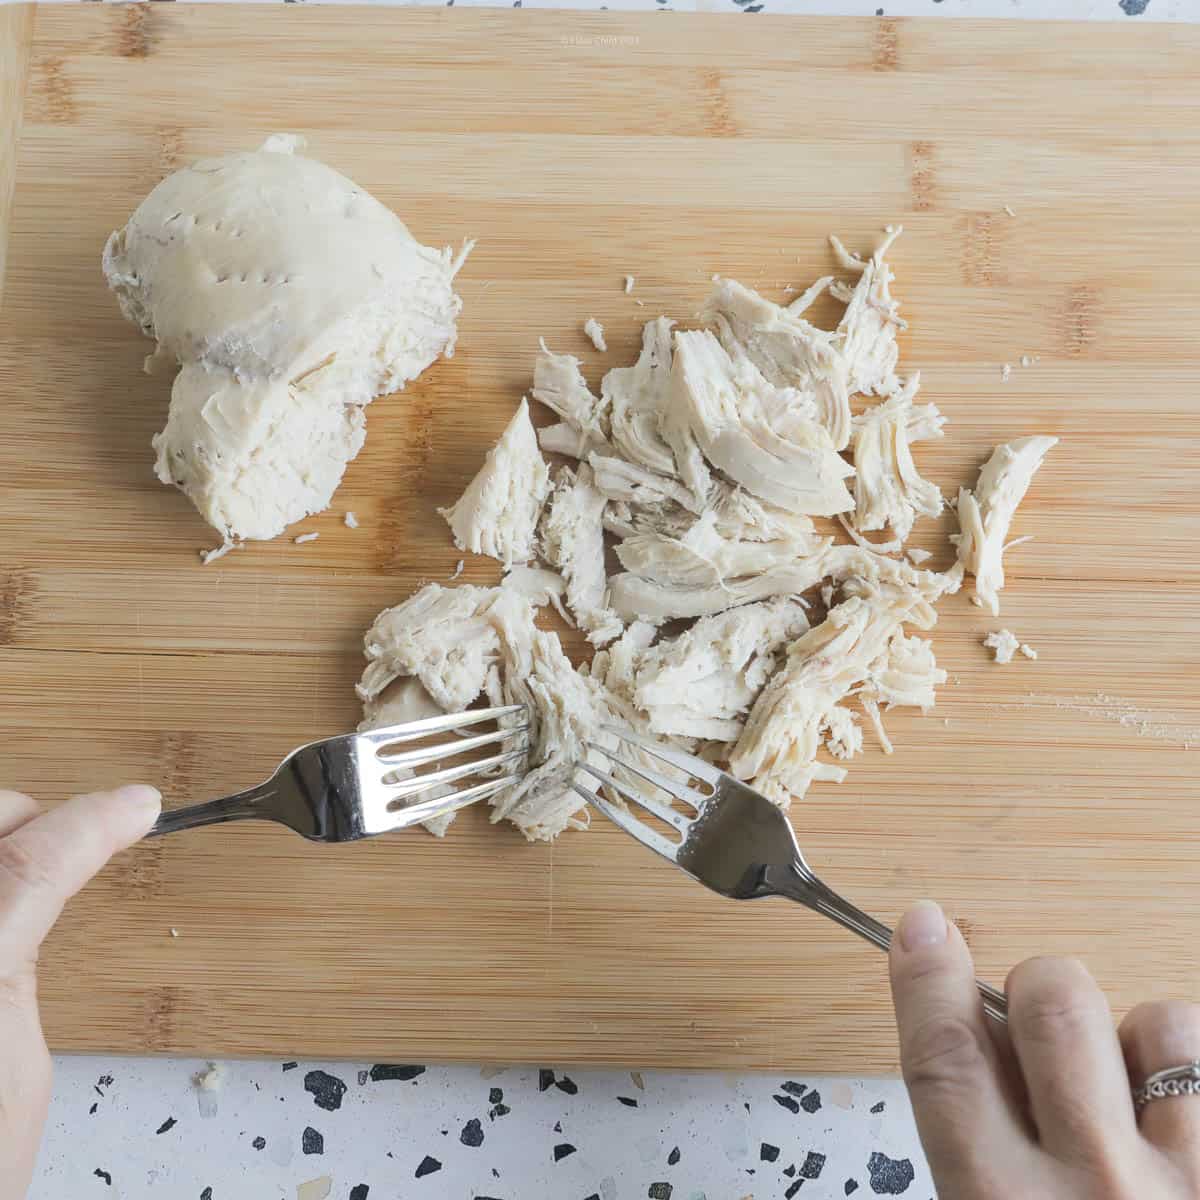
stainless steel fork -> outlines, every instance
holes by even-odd
[[[794,900],[840,924],[886,952],[891,946],[892,930],[839,896],[812,871],[783,812],[766,798],[709,763],[622,728],[608,727],[603,730],[682,773],[682,779],[659,771],[603,745],[589,742],[590,749],[689,807],[695,815],[687,815],[661,799],[589,763],[580,765],[603,786],[668,825],[679,837],[675,841],[637,817],[635,807],[627,808],[577,782],[574,789],[616,824],[698,881],[723,896],[744,900],[778,896]],[[997,1021],[1007,1021],[1007,999],[1001,991],[977,980],[985,1011]],[[702,787],[690,786],[688,780],[700,780]]]
[[[519,779],[524,770],[508,770],[525,757],[528,716],[521,704],[432,717],[364,732],[338,736],[305,745],[291,752],[268,781],[235,795],[163,813],[147,836],[152,837],[194,827],[246,819],[267,820],[284,824],[312,841],[345,842],[401,829],[456,810],[490,796]],[[501,748],[488,756],[417,774],[414,769],[495,745]],[[520,714],[516,723],[478,734],[458,736],[459,731],[488,721],[499,721]],[[505,773],[462,788],[450,789],[448,785],[488,771]],[[452,735],[442,742],[405,750],[394,747],[444,734]],[[504,746],[512,738],[520,743],[514,748]]]

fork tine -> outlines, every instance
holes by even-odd
[[[688,804],[698,812],[702,812],[708,798],[682,783],[641,764],[620,756],[614,751],[594,742],[587,742],[588,749],[604,754],[615,763],[678,799]]]
[[[394,789],[390,796],[392,800],[416,793],[438,785],[451,782],[523,758],[527,752],[524,748],[439,770],[417,775],[409,779],[399,780],[387,784]]]
[[[486,721],[493,720],[524,712],[524,705],[507,705],[429,717],[364,732],[358,735],[378,745],[401,741],[406,741],[443,732],[449,732]]]
[[[609,818],[612,822],[658,854],[672,862],[676,861],[678,846],[639,820],[628,810],[603,797],[596,792],[576,782],[572,786],[574,791]]]
[[[386,754],[376,750],[376,758],[390,769],[411,768],[463,753],[476,748],[497,743],[528,732],[528,723],[463,738],[456,738],[451,742],[390,754]]]
[[[637,789],[622,783],[609,773],[600,770],[583,761],[579,766],[630,802],[639,805],[684,835],[691,822],[681,814],[654,798],[643,794]]]
[[[440,797],[406,805],[387,815],[395,820],[388,829],[398,830],[446,813],[455,811],[493,795],[516,782],[522,777],[520,773],[513,773],[498,779],[493,780]]]
[[[652,739],[636,733],[626,727],[606,725],[602,729],[624,741],[637,746],[651,755],[715,786],[721,781],[723,774],[719,769],[695,756],[671,749]]]

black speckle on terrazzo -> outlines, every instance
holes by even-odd
[[[281,1064],[281,1068],[284,1073],[295,1069],[300,1065],[295,1061],[289,1061]]]
[[[558,1143],[553,1148],[553,1157],[556,1164],[576,1152],[576,1147],[569,1143]]]
[[[254,1138],[251,1144],[256,1151],[260,1151],[266,1148],[266,1138],[260,1135]]]
[[[791,1178],[795,1176],[796,1172],[796,1168],[794,1164],[790,1164],[782,1172],[785,1177]]]
[[[669,1182],[662,1181],[655,1182],[650,1185],[647,1193],[649,1200],[670,1200],[673,1192],[673,1187]]]
[[[502,1102],[503,1098],[503,1090],[498,1087],[490,1087],[488,1099],[489,1104],[496,1105]]]
[[[210,1186],[204,1188],[200,1194],[199,1200],[213,1200],[213,1188]]]
[[[554,1074],[552,1070],[543,1068],[539,1070],[538,1088],[539,1092],[544,1092],[550,1088],[554,1083]]]
[[[585,1200],[601,1200],[601,1196],[597,1193],[593,1193],[583,1199]]]
[[[369,1185],[360,1183],[356,1185],[352,1188],[349,1196],[349,1200],[367,1200],[369,1193]]]
[[[430,1156],[426,1155],[416,1169],[414,1177],[418,1179],[441,1170],[442,1165],[441,1162]]]
[[[1120,0],[1119,6],[1126,15],[1131,16],[1142,15],[1148,6],[1149,0]]]
[[[562,1133],[562,1126],[560,1121],[556,1121],[553,1127],[553,1131],[557,1133]]]
[[[884,8],[877,8],[875,15],[880,17],[884,16]]]
[[[476,1148],[482,1145],[484,1141],[484,1133],[479,1119],[473,1118],[466,1123],[460,1133],[459,1141],[465,1146]]]
[[[772,1098],[780,1105],[789,1111],[794,1114],[798,1114],[800,1110],[800,1105],[798,1101],[790,1096],[775,1094]]]
[[[110,1187],[112,1186],[112,1178],[111,1173],[100,1168],[95,1168],[92,1175],[103,1180],[106,1185]]]
[[[510,1107],[502,1103],[498,1103],[488,1112],[489,1120],[493,1120],[508,1115],[511,1111]]]
[[[111,1087],[114,1081],[114,1077],[110,1074],[104,1074],[97,1080],[97,1087]]]
[[[878,1195],[899,1195],[906,1191],[913,1181],[915,1173],[911,1161],[907,1159],[893,1160],[879,1152],[871,1153],[868,1163],[869,1183],[872,1191]]]
[[[425,1073],[427,1067],[415,1065],[375,1064],[370,1068],[369,1077],[371,1082],[392,1081],[410,1081]]]
[[[870,1108],[870,1112],[877,1115],[884,1112],[886,1106],[884,1101],[879,1101]]]
[[[800,1168],[800,1176],[806,1179],[818,1179],[826,1162],[826,1156],[817,1152],[809,1151],[806,1155],[805,1161]]]
[[[324,1151],[324,1142],[323,1135],[309,1125],[302,1132],[302,1152],[306,1155],[321,1155]]]
[[[555,1086],[560,1090],[569,1095],[576,1095],[579,1090],[578,1085],[568,1077],[565,1076],[556,1082]]]
[[[347,1090],[347,1086],[343,1080],[322,1070],[310,1070],[304,1078],[304,1089],[313,1095],[315,1106],[326,1111],[337,1111],[341,1106],[343,1098]]]
[[[681,1154],[680,1149],[676,1145],[667,1156],[667,1165],[672,1166],[676,1165],[680,1162]]]
[[[844,1187],[844,1195],[849,1196],[858,1190],[859,1184],[856,1179],[851,1178],[846,1180]]]
[[[809,1114],[813,1114],[820,1110],[822,1104],[820,1093],[814,1090],[808,1093],[800,1102],[800,1107]]]
[[[177,1120],[173,1117],[169,1117],[155,1130],[157,1136],[167,1132],[177,1124]]]
[[[357,1081],[359,1086],[365,1086],[370,1077],[370,1070],[362,1069],[357,1072]]]
[[[89,1115],[93,1115],[97,1112],[98,1108],[98,1102],[93,1102],[89,1109]]]
[[[617,1099],[619,1103],[625,1106],[633,1108],[639,1107],[637,1099],[625,1096],[618,1096]]]
[[[778,1159],[780,1151],[778,1146],[765,1142],[760,1144],[760,1161],[773,1163]]]
[[[788,1079],[781,1085],[780,1090],[785,1093],[797,1097],[802,1097],[808,1090],[808,1086]]]

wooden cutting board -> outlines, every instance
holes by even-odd
[[[941,898],[965,932],[988,979],[1035,952],[1083,956],[1122,1010],[1141,997],[1200,994],[1195,946],[1200,840],[1200,525],[1200,221],[1200,28],[1152,26],[158,4],[44,7],[33,22],[1,329],[0,544],[3,779],[46,800],[136,777],[157,783],[176,805],[255,782],[293,745],[352,725],[362,632],[379,609],[452,572],[459,555],[435,509],[456,497],[528,388],[537,338],[583,356],[590,376],[631,357],[643,319],[694,314],[715,271],[780,296],[831,268],[826,233],[866,247],[886,222],[906,225],[894,258],[909,330],[902,357],[950,419],[946,441],[919,449],[921,467],[948,490],[968,481],[995,442],[1038,431],[1062,436],[1018,516],[1001,621],[989,620],[961,596],[943,603],[936,653],[952,674],[933,715],[892,715],[893,758],[870,745],[842,786],[818,785],[793,813],[805,847],[827,879],[888,920],[917,897]],[[171,838],[122,855],[72,906],[45,950],[42,1002],[57,1049],[873,1071],[895,1065],[883,960],[871,949],[784,901],[741,906],[707,895],[604,824],[537,847],[472,811],[442,843],[418,832],[347,847],[311,846],[283,829],[247,825]],[[426,243],[480,239],[459,281],[465,303],[458,354],[369,413],[369,438],[311,544],[260,544],[203,569],[195,552],[214,540],[184,498],[153,480],[149,439],[163,424],[168,385],[139,371],[147,345],[121,317],[99,274],[101,244],[164,173],[197,157],[249,147],[276,130],[304,132],[316,154],[393,206]],[[992,666],[979,640],[1003,624],[1039,649],[1039,660]],[[610,353],[593,353],[579,329],[594,314],[609,331]],[[918,540],[946,563],[946,523],[924,523]],[[493,581],[495,563],[468,560],[464,580]],[[19,89],[14,35],[5,77]]]

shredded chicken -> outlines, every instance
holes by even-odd
[[[541,445],[546,450],[583,458],[592,450],[608,449],[607,418],[602,403],[589,389],[580,369],[580,360],[572,355],[551,353],[543,340],[535,364],[532,398],[553,410],[561,419],[563,423],[541,430]]]
[[[633,366],[612,368],[601,381],[602,402],[610,418],[612,443],[617,453],[633,464],[667,477],[675,477],[675,462],[671,448],[661,434],[660,424],[670,399],[673,322],[663,316],[644,325],[641,352]]]
[[[535,554],[535,534],[538,518],[549,487],[549,473],[541,455],[524,398],[511,422],[462,496],[451,508],[440,510],[452,529],[456,546],[460,549],[497,558],[506,566],[529,561]]]
[[[925,405],[915,410],[912,401],[919,384],[919,375],[914,374],[903,387],[853,420],[852,446],[856,473],[854,483],[855,498],[854,527],[861,532],[891,528],[898,543],[906,541],[917,515],[936,516],[942,512],[943,500],[939,487],[921,477],[913,460],[910,447],[914,431],[921,435],[941,437],[944,419],[934,405]]]
[[[912,443],[943,437],[944,418],[934,405],[914,403],[920,378],[898,376],[896,334],[902,329],[885,254],[899,230],[888,226],[886,239],[870,258],[855,257],[833,239],[838,263],[858,280],[819,279],[784,309],[730,280],[716,279],[704,312],[709,329],[676,331],[665,316],[644,325],[638,360],[605,373],[597,397],[583,377],[578,359],[540,348],[532,393],[561,419],[541,434],[541,446],[580,460],[550,483],[524,406],[450,518],[460,545],[486,542],[509,568],[498,588],[429,586],[378,617],[366,639],[367,666],[359,685],[365,725],[426,706],[440,712],[464,708],[478,699],[525,705],[530,715],[528,774],[492,800],[493,820],[509,819],[530,839],[549,839],[587,822],[575,781],[584,762],[659,796],[639,770],[664,770],[662,763],[627,745],[628,768],[616,766],[594,747],[613,744],[606,727],[619,723],[722,764],[783,806],[818,780],[841,780],[845,761],[862,752],[864,716],[887,754],[893,751],[880,710],[904,705],[929,710],[947,677],[925,636],[937,621],[936,603],[973,572],[978,596],[994,605],[1003,577],[1000,560],[1013,512],[1053,438],[1028,438],[997,449],[975,488],[945,502],[960,511],[959,561],[944,574],[921,569],[932,553],[903,546],[918,516],[941,513],[943,496],[914,466]],[[535,608],[551,603],[601,648],[576,670],[554,634],[536,628]],[[826,290],[847,305],[837,330],[820,330],[801,316]],[[812,518],[836,516],[853,541],[837,545]],[[819,592],[820,602],[810,627],[807,594]],[[1005,653],[1037,654],[1014,638]],[[873,399],[851,417],[853,394]],[[609,547],[623,569],[607,575]],[[554,571],[533,565],[535,551]],[[889,542],[867,540],[885,529]]]
[[[749,361],[735,362],[712,333],[703,330],[676,333],[669,426],[681,439],[685,433],[704,457],[734,482],[763,499],[791,512],[828,516],[851,509],[852,500],[843,480],[854,471],[838,454],[827,432],[813,420],[788,414],[788,403],[799,403],[795,396],[783,398]],[[702,498],[709,484],[705,467],[702,491],[692,490]],[[783,423],[778,419],[781,414],[790,418]]]
[[[583,463],[576,473],[565,467],[560,474],[541,523],[541,542],[544,557],[564,574],[567,603],[579,627],[587,632],[589,641],[598,646],[619,637],[624,623],[606,606],[607,588],[602,520],[607,498],[595,487],[591,466]]]
[[[803,607],[794,601],[782,600],[748,605],[702,619],[680,636],[659,643],[644,654],[636,673],[635,705],[647,714],[650,729],[656,733],[730,743],[740,735],[745,714],[776,667],[779,651],[809,628]]]
[[[1029,436],[997,447],[980,472],[975,490],[959,489],[958,514],[961,532],[951,538],[957,543],[958,559],[965,569],[975,576],[975,597],[994,616],[999,614],[999,593],[1005,582],[1002,558],[1011,521],[1045,455],[1059,440],[1049,436]]]

